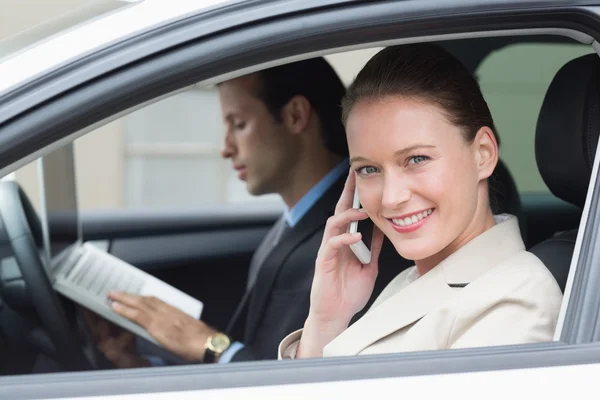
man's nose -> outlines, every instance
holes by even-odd
[[[400,175],[393,175],[385,177],[382,199],[382,206],[388,209],[394,209],[411,199],[411,191],[407,181]]]
[[[229,158],[233,157],[235,153],[235,144],[232,139],[230,134],[226,134],[224,141],[224,145],[222,149],[221,150],[221,157],[226,159]]]

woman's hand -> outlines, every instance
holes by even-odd
[[[347,229],[351,221],[368,219],[366,212],[352,208],[355,185],[355,173],[351,170],[333,216],[327,221],[322,242],[316,259],[315,272],[311,292],[311,303],[309,315],[306,321],[297,357],[322,357],[322,348],[346,329],[352,317],[366,305],[372,293],[378,272],[378,259],[383,241],[383,233],[375,226],[373,232],[371,251],[372,255],[370,264],[363,265],[348,246],[361,240],[361,233],[349,234]]]

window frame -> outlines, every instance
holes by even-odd
[[[494,30],[502,29],[502,34],[544,32],[539,29],[565,29],[563,33],[583,32],[582,38],[600,38],[600,7],[561,6],[559,1],[523,2],[494,0],[483,6],[466,0],[455,0],[441,6],[436,2],[375,2],[344,4],[319,10],[303,11],[256,25],[241,25],[225,33],[210,36],[198,35],[196,40],[112,72],[97,75],[75,68],[46,83],[65,82],[71,73],[86,83],[72,89],[67,83],[54,97],[35,108],[25,107],[11,119],[0,122],[0,176],[7,173],[126,112],[198,81],[261,68],[268,62],[278,62],[304,54],[359,44],[374,46],[388,40],[437,40],[444,37],[472,35],[495,35]],[[20,399],[158,392],[379,378],[583,364],[600,362],[600,343],[589,343],[600,335],[598,323],[589,315],[600,309],[600,280],[594,278],[600,271],[591,267],[600,259],[600,236],[598,230],[600,187],[597,183],[599,157],[595,161],[593,177],[580,228],[573,265],[567,286],[577,293],[573,301],[565,300],[563,310],[567,314],[560,342],[526,345],[339,358],[198,366],[184,366],[121,371],[97,371],[0,378],[0,387],[7,398]],[[14,110],[31,100],[30,94],[23,94],[0,100],[0,110]],[[263,2],[251,2],[255,12],[269,9]],[[238,8],[230,18],[239,22]],[[206,20],[200,17],[195,24],[206,24]],[[161,35],[152,38],[161,44]],[[542,4],[550,6],[551,10],[541,8]],[[433,9],[438,14],[431,18]]]

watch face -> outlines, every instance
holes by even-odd
[[[214,351],[219,352],[224,351],[230,344],[230,340],[228,336],[224,334],[220,333],[216,333],[218,334],[213,335],[210,342],[210,346]]]

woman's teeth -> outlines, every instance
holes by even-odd
[[[423,212],[407,217],[400,219],[392,219],[392,222],[395,224],[403,227],[412,225],[412,224],[416,223],[426,217],[430,215],[433,211],[433,209],[430,209]]]

